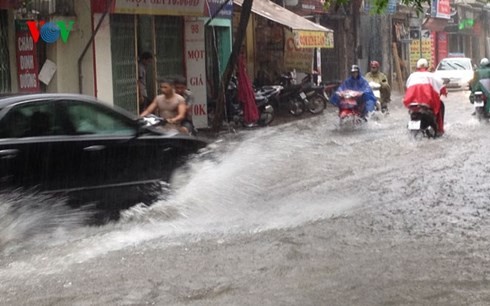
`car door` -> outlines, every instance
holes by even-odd
[[[54,106],[52,101],[40,100],[35,100],[16,104],[3,111],[4,113],[0,120],[0,183],[2,188],[15,187],[22,187],[43,189],[49,183],[52,176],[51,170],[49,166],[52,150],[52,143],[54,132]]]
[[[135,173],[142,171],[139,160],[144,157],[144,152],[139,152],[136,140],[138,129],[135,121],[128,117],[123,115],[104,105],[94,102],[70,100],[58,101],[57,107],[59,111],[66,120],[72,137],[66,141],[69,145],[71,155],[73,159],[72,164],[72,173],[68,173],[63,179],[67,188],[98,189],[136,184],[139,178]],[[66,154],[64,144],[61,144],[54,149],[58,154]],[[55,167],[62,167],[60,164]]]

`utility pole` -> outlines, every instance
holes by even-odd
[[[244,0],[241,7],[241,11],[239,23],[237,30],[237,34],[234,41],[231,54],[224,72],[221,79],[220,86],[219,84],[218,99],[216,105],[215,115],[212,126],[212,130],[216,133],[218,133],[222,125],[223,120],[224,116],[225,104],[225,92],[236,66],[237,62],[245,36],[252,8],[253,0]]]

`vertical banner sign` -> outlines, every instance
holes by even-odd
[[[433,62],[435,67],[443,58],[449,57],[448,56],[448,47],[447,34],[446,32],[442,32],[434,33],[433,31],[432,36],[432,49],[434,61]]]
[[[421,38],[422,36],[421,43],[421,56],[429,61],[429,66],[434,66],[435,68],[435,64],[433,60],[433,51],[432,44],[433,42],[430,31],[425,29],[421,31]]]
[[[185,20],[185,51],[186,71],[188,87],[192,92],[194,96],[194,104],[192,107],[192,111],[193,123],[196,128],[204,128],[208,127],[207,107],[206,80],[205,42],[204,22],[201,20],[194,20],[189,18]]]
[[[29,30],[25,21],[17,20],[15,23],[16,35],[16,39],[15,43],[16,49],[17,69],[19,92],[24,93],[33,93],[40,92],[40,84],[38,78],[39,68],[36,45],[34,42]]]
[[[411,28],[410,31],[410,44],[409,48],[410,52],[409,54],[410,60],[410,71],[412,72],[416,70],[416,64],[418,60],[421,56],[421,32],[419,28]]]

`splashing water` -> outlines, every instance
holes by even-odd
[[[88,209],[74,209],[70,208],[65,204],[66,200],[62,198],[45,195],[31,191],[21,191],[18,190],[7,193],[0,193],[0,250],[15,247],[24,244],[35,244],[40,235],[51,235],[57,232],[59,233],[72,228],[77,228],[83,225],[86,220],[92,216]]]

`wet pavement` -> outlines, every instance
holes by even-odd
[[[42,224],[50,218],[44,213],[25,212],[15,215],[5,209],[11,201],[25,201],[23,197],[0,201],[4,210],[0,223],[0,305],[92,305],[97,304],[140,305],[490,305],[490,201],[488,197],[490,136],[488,123],[477,121],[472,115],[467,92],[451,92],[446,100],[446,135],[436,140],[414,140],[407,132],[408,113],[401,105],[400,95],[394,95],[390,114],[355,130],[343,130],[338,127],[335,109],[330,108],[323,114],[264,128],[223,134],[205,151],[177,173],[171,183],[175,192],[149,209],[138,207],[126,212],[120,222],[99,227],[87,227],[77,224],[75,215],[65,222],[43,229]]]

